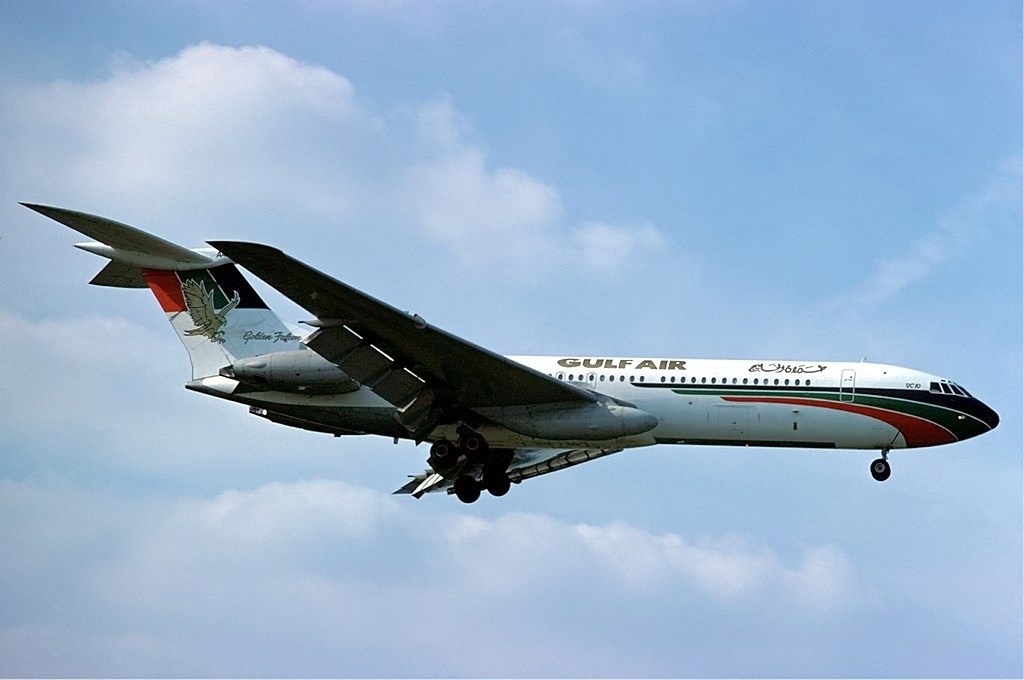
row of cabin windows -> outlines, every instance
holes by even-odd
[[[731,384],[736,385],[740,384],[769,385],[771,381],[767,378],[763,379],[755,378],[751,381],[747,378],[731,378]],[[556,378],[571,381],[578,380],[582,382],[586,380],[585,374],[570,374],[566,377],[564,373],[558,373]],[[809,386],[812,382],[808,379],[796,379],[791,382],[796,386]],[[602,374],[596,378],[602,382],[614,382],[617,377]],[[629,382],[644,383],[646,378],[642,375],[638,377],[629,375]],[[660,383],[677,383],[676,376],[667,377],[661,376]],[[776,378],[773,385],[790,385],[791,380],[787,378],[781,380]],[[618,375],[618,382],[625,382],[626,375]],[[708,378],[703,377],[698,381],[703,384],[708,384]],[[690,384],[698,383],[697,377],[690,377]],[[711,377],[710,384],[718,384],[718,378]],[[686,377],[678,379],[679,384],[686,384]],[[729,384],[728,378],[722,378],[720,384]]]

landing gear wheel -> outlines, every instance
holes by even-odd
[[[453,467],[458,459],[458,450],[456,446],[449,441],[443,439],[432,443],[430,450],[430,457],[428,461],[433,468],[438,471],[447,470]]]
[[[480,434],[470,431],[460,437],[459,443],[459,447],[472,462],[480,462],[485,459],[488,449],[488,445],[485,439]]]
[[[881,482],[887,480],[891,474],[891,469],[889,463],[884,458],[880,458],[873,461],[870,468],[872,477],[877,481]]]
[[[455,495],[464,503],[472,503],[479,499],[481,492],[480,486],[476,479],[470,475],[461,475],[455,481],[453,485]]]
[[[507,474],[503,472],[486,475],[484,479],[484,484],[487,490],[492,496],[499,497],[503,496],[508,493],[511,487],[511,482]]]

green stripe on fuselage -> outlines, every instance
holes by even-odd
[[[726,386],[692,387],[679,387],[667,386],[675,393],[688,396],[710,396],[719,397],[738,396],[768,398],[796,398],[856,404],[890,411],[921,418],[951,431],[960,441],[989,431],[988,425],[966,412],[917,400],[885,394],[885,390],[869,388],[855,391],[851,401],[849,393],[844,392],[841,399],[839,390],[828,388],[802,389],[791,389],[772,387],[758,389],[745,386],[734,388]],[[926,397],[931,393],[920,393]]]

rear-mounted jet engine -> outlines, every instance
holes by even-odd
[[[276,352],[239,359],[219,371],[221,376],[237,380],[249,386],[290,392],[310,392],[324,394],[348,393],[357,390],[359,385],[335,364],[310,349]]]

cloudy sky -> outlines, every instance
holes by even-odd
[[[170,2],[0,2],[0,337],[6,345],[0,369],[0,676],[1021,676],[1022,666],[1021,8],[1019,2],[682,2],[633,5],[595,1],[506,3],[307,0],[293,3]],[[425,448],[366,438],[338,439],[272,425],[233,405],[184,391],[188,359],[149,293],[85,286],[103,262],[70,246],[82,237],[17,205],[22,200],[107,215],[193,248],[214,237],[265,241],[438,325],[501,352],[721,358],[871,360],[915,367],[959,381],[1002,414],[1000,428],[980,438],[938,449],[893,453],[893,479],[877,485],[867,473],[873,453],[661,447],[624,453],[526,484],[468,507],[440,495],[417,500],[389,494],[424,466]],[[309,316],[260,288],[290,321]]]

